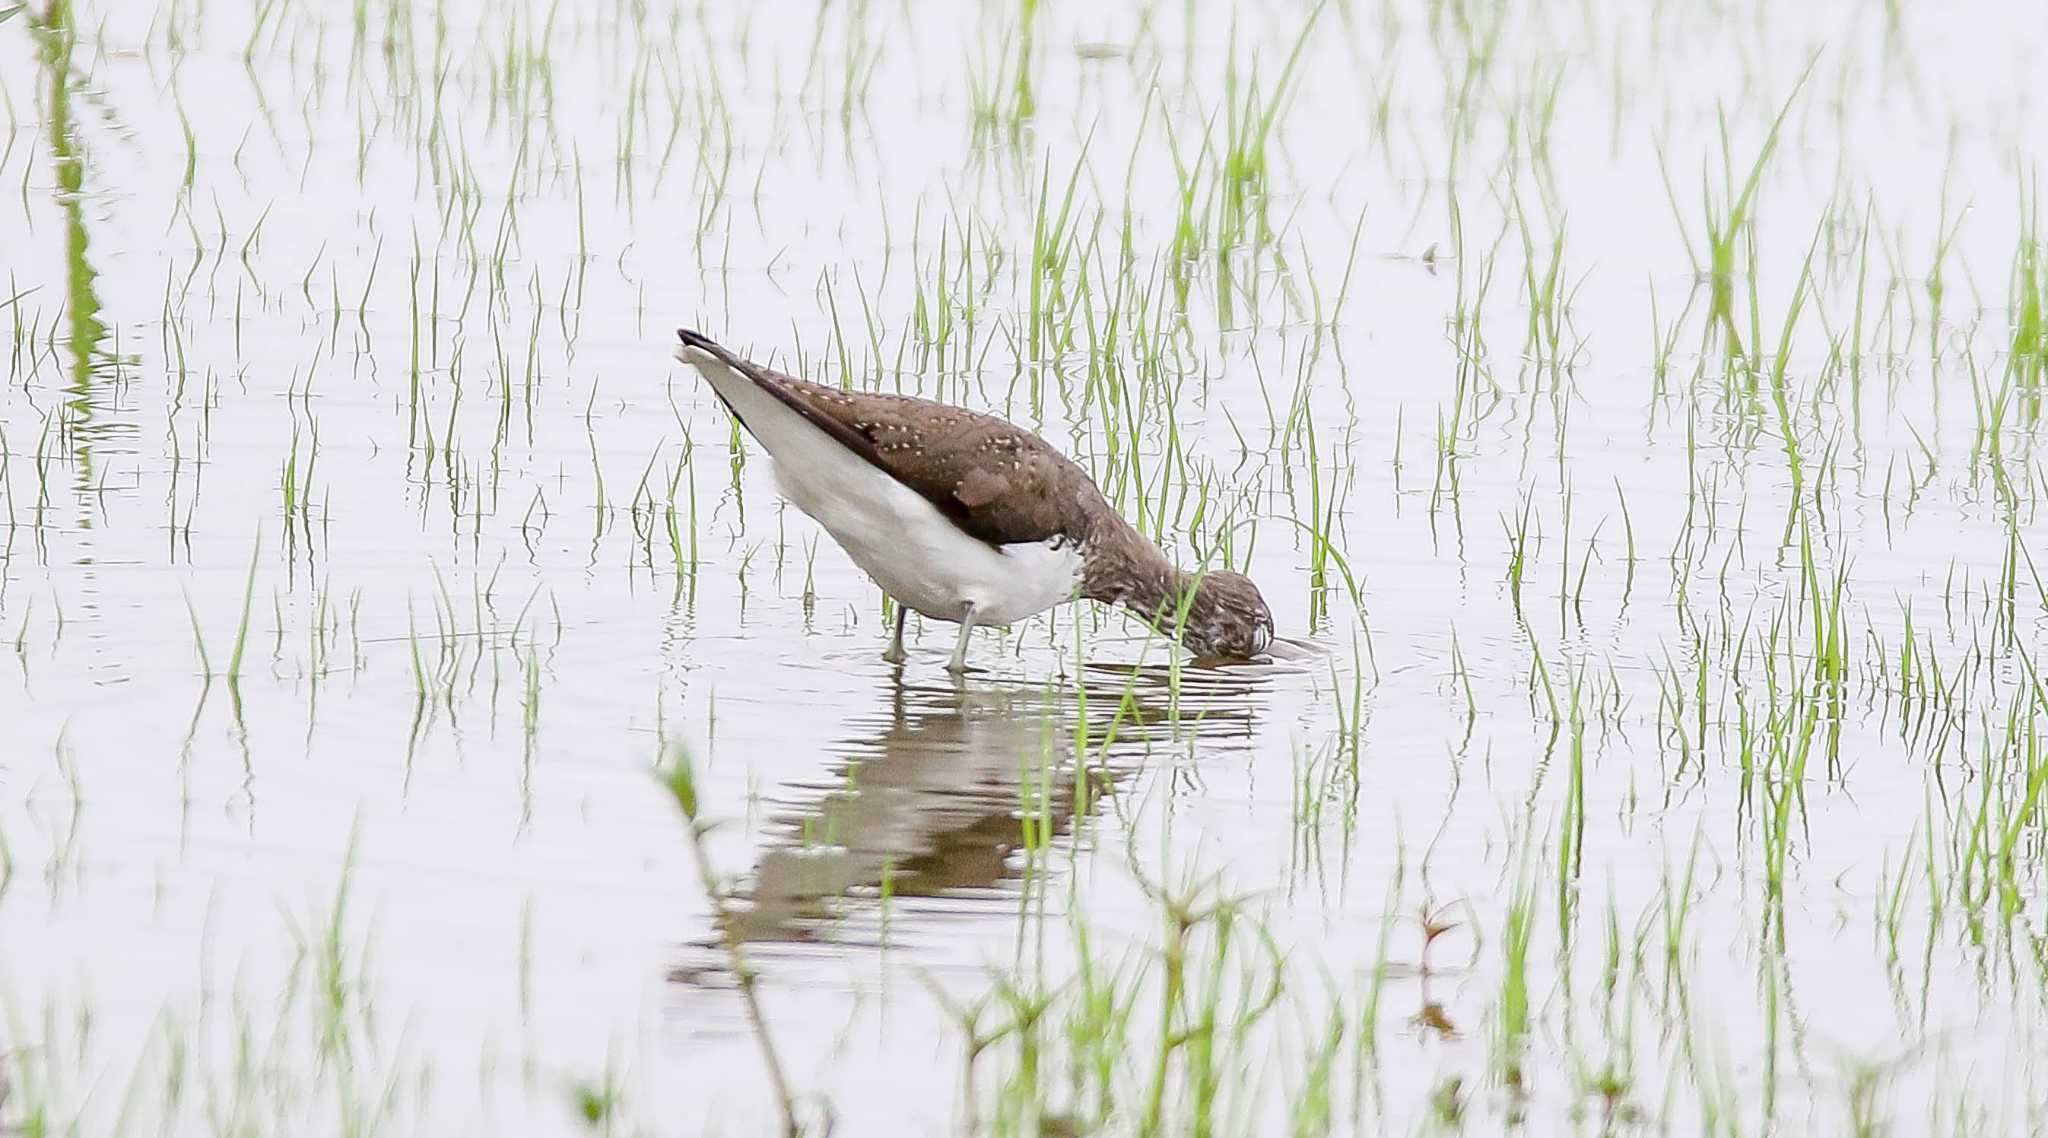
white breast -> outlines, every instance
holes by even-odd
[[[928,617],[958,621],[972,604],[975,624],[1007,625],[1074,598],[1083,564],[1082,551],[1072,542],[1029,542],[993,547],[964,533],[926,499],[867,462],[706,350],[682,347],[676,358],[699,369],[770,455],[781,491],[793,504],[820,523],[859,565],[895,600]]]

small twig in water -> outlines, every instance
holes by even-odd
[[[725,904],[703,840],[709,825],[699,820],[699,805],[693,765],[687,751],[680,746],[672,746],[666,766],[659,776],[685,816],[687,833],[701,883],[706,893],[748,1017],[762,1049],[764,1061],[783,1119],[785,1136],[793,1138],[800,1134],[795,1104],[763,1014],[757,991],[757,976],[746,959],[745,951]]]

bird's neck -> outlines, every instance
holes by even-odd
[[[1087,548],[1081,595],[1100,602],[1121,605],[1140,618],[1170,633],[1190,583],[1188,576],[1174,565],[1157,545],[1119,518],[1118,524],[1092,536]]]

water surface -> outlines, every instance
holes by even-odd
[[[91,1133],[759,1133],[777,1117],[725,934],[742,944],[802,1114],[843,1134],[1068,1133],[2027,1133],[2042,1127],[2042,583],[2040,114],[2048,16],[2033,5],[1366,3],[1216,5],[290,5],[61,3],[0,21],[0,237],[5,531],[0,579],[0,1078],[9,1125]],[[883,600],[817,526],[779,501],[764,457],[667,351],[680,324],[815,379],[993,409],[1046,434],[1180,558],[1245,568],[1309,654],[1245,668],[1186,668],[1127,617],[1081,606],[977,638],[964,687],[943,673],[951,627],[919,624],[909,664],[885,665]],[[716,920],[658,764],[690,754],[727,921]],[[1178,913],[1193,980],[1169,994]]]

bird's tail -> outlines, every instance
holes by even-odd
[[[722,354],[724,349],[709,337],[691,329],[679,328],[677,334],[683,346],[702,349]]]
[[[755,370],[752,365],[727,348],[701,333],[685,328],[680,328],[676,330],[680,343],[674,355],[681,362],[695,366],[701,363],[715,362],[754,379]]]

